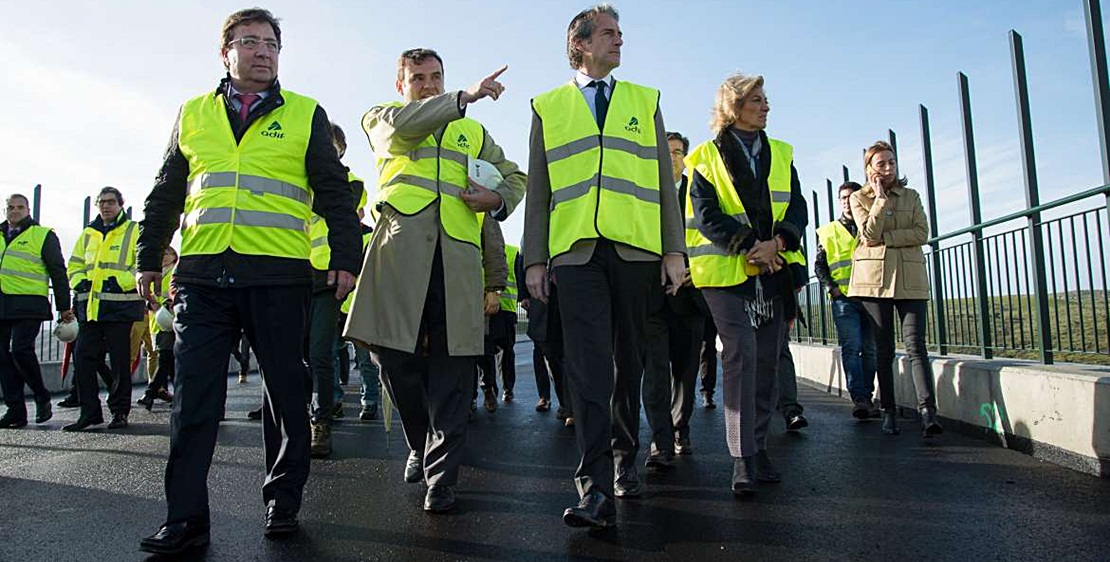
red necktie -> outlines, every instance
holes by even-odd
[[[240,121],[240,126],[245,127],[251,107],[260,97],[258,94],[250,93],[240,93],[235,95],[241,104],[239,111]]]

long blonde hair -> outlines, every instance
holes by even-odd
[[[753,90],[764,86],[764,79],[762,75],[746,75],[739,72],[726,78],[724,82],[717,88],[710,126],[714,134],[719,134],[737,121],[743,102]]]

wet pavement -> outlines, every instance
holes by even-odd
[[[222,424],[210,481],[212,544],[181,559],[222,561],[487,560],[853,560],[882,558],[912,560],[1110,560],[1110,482],[1039,461],[970,436],[949,433],[937,440],[923,441],[913,420],[903,420],[901,437],[882,437],[877,422],[853,422],[848,401],[803,386],[800,394],[811,426],[796,434],[784,433],[781,419],[776,419],[768,449],[784,477],[780,485],[763,485],[752,501],[736,501],[728,491],[731,463],[724,441],[723,409],[696,409],[692,425],[693,455],[679,457],[675,470],[662,474],[646,473],[646,494],[639,499],[619,501],[618,528],[595,533],[563,526],[560,513],[578,500],[571,479],[578,460],[574,435],[549,413],[536,413],[530,343],[517,344],[518,372],[515,401],[490,414],[481,409],[472,423],[455,512],[434,516],[422,512],[423,485],[402,482],[406,451],[398,419],[387,435],[382,421],[359,422],[357,386],[349,387],[346,416],[335,424],[333,456],[314,461],[300,516],[303,531],[283,542],[263,539],[261,424],[245,417],[260,402],[260,379],[254,374],[244,386],[229,377],[228,420]],[[154,531],[164,516],[162,477],[168,442],[168,406],[159,403],[151,414],[136,407],[127,430],[68,434],[58,429],[76,418],[76,410],[58,410],[50,423],[0,432],[0,561],[146,560],[136,547],[140,538]],[[640,438],[649,435],[644,421]]]

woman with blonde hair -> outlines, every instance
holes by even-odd
[[[878,141],[866,150],[864,160],[867,185],[851,195],[850,202],[853,216],[858,228],[859,242],[853,256],[848,296],[859,298],[873,325],[876,342],[876,355],[883,433],[889,435],[898,434],[893,378],[894,342],[894,311],[897,309],[906,351],[910,359],[924,437],[931,437],[944,432],[936,417],[935,385],[925,342],[929,281],[921,248],[928,238],[928,225],[919,194],[908,186],[907,178],[899,176],[894,150],[889,143]]]
[[[795,290],[807,277],[799,242],[808,223],[805,201],[793,163],[793,146],[765,134],[769,109],[762,76],[737,74],[727,78],[717,91],[712,128],[715,138],[696,147],[686,158],[691,184],[686,212],[686,237],[692,283],[702,290],[722,342],[722,388],[727,444],[734,461],[731,489],[736,496],[747,496],[755,492],[755,482],[779,482],[780,476],[771,463],[766,450],[766,438],[777,396],[777,362],[787,323],[796,316]]]

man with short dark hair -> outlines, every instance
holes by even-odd
[[[577,527],[607,527],[616,524],[614,497],[636,497],[642,489],[635,462],[639,447],[638,439],[643,333],[653,286],[666,284],[674,295],[685,279],[683,227],[675,191],[657,90],[612,78],[611,72],[620,65],[623,41],[616,10],[606,3],[581,11],[568,25],[566,46],[570,65],[576,72],[573,81],[534,97],[524,247],[527,286],[532,297],[547,302],[550,266],[557,281],[564,332],[567,388],[572,404],[577,440],[582,456],[575,478],[581,502],[563,512],[564,523]]]
[[[213,90],[183,103],[155,185],[147,199],[139,252],[142,294],[157,294],[161,285],[161,257],[184,214],[179,261],[174,273],[176,378],[169,453],[165,476],[167,519],[158,531],[140,542],[140,549],[159,554],[176,554],[208,542],[210,519],[207,480],[227,391],[227,361],[243,330],[255,351],[264,385],[262,416],[266,473],[262,494],[265,505],[265,535],[271,539],[298,531],[297,517],[310,466],[303,346],[306,314],[312,286],[308,224],[313,213],[325,217],[331,256],[325,280],[340,301],[350,290],[359,265],[359,231],[347,175],[333,145],[327,114],[314,99],[283,89],[277,80],[281,38],[279,22],[265,9],[238,10],[225,21],[220,52],[228,76]]]
[[[138,225],[130,220],[123,208],[124,200],[119,190],[111,186],[102,188],[96,199],[98,215],[84,230],[75,246],[67,268],[70,283],[75,294],[75,309],[80,328],[75,348],[75,381],[80,403],[80,413],[77,421],[62,428],[66,431],[81,431],[104,422],[95,371],[108,353],[113,379],[109,392],[108,404],[112,417],[107,429],[121,429],[127,427],[131,404],[131,365],[130,340],[132,325],[145,317],[144,298],[138,294],[135,280]]]
[[[372,106],[361,121],[379,170],[378,196],[374,207],[379,215],[344,333],[346,338],[368,347],[380,367],[382,383],[399,412],[410,452],[403,477],[407,483],[425,482],[428,487],[423,507],[429,513],[443,513],[455,507],[454,491],[462,458],[477,358],[484,352],[483,332],[482,221],[504,220],[522,198],[526,176],[506,156],[481,124],[465,116],[468,106],[485,98],[498,99],[505,87],[497,80],[506,66],[465,90],[445,92],[443,59],[431,49],[410,49],[400,56],[395,88],[404,100]],[[470,160],[483,159],[497,168],[504,180],[487,188],[467,177]]]
[[[0,428],[18,429],[27,425],[28,419],[25,402],[24,385],[32,390],[36,406],[35,423],[44,423],[52,417],[50,394],[44,384],[34,345],[43,321],[51,318],[48,282],[53,286],[55,307],[62,322],[71,322],[75,318],[70,306],[70,295],[65,263],[58,238],[52,229],[40,225],[30,215],[28,198],[19,194],[13,194],[7,198],[7,221],[0,225],[0,340],[0,387],[3,391],[6,411],[0,419]]]

